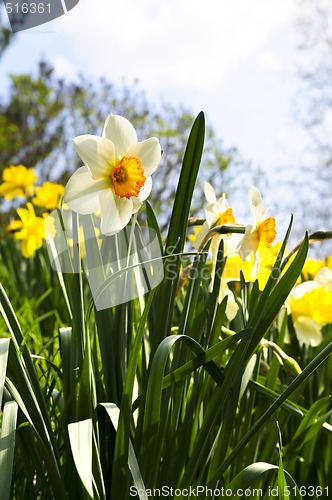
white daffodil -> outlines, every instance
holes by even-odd
[[[260,244],[270,247],[276,236],[276,223],[274,217],[266,217],[266,211],[263,206],[263,203],[260,191],[254,187],[250,187],[248,193],[249,201],[251,209],[251,213],[254,220],[254,225],[250,224],[246,226],[245,234],[238,245],[237,250],[242,260],[249,260],[251,254],[254,253],[254,262],[252,270],[253,276],[257,274],[259,267],[259,261],[260,259],[258,249]]]
[[[136,132],[132,124],[123,117],[110,114],[106,120],[103,131],[102,137],[91,135],[84,135],[76,137],[73,142],[77,153],[85,164],[73,174],[65,187],[64,200],[72,210],[80,214],[89,214],[101,210],[101,232],[106,235],[112,235],[123,229],[128,223],[133,213],[137,212],[143,202],[150,194],[152,185],[151,176],[156,169],[161,159],[161,149],[158,139],[154,137],[138,143]]]
[[[295,332],[300,344],[315,346],[319,345],[322,339],[322,334],[321,329],[324,324],[332,323],[332,272],[328,267],[323,267],[316,275],[314,280],[304,282],[296,286],[291,292],[286,302],[288,313],[292,316]]]
[[[215,190],[210,183],[205,182],[204,187],[204,193],[208,203],[205,208],[205,217],[206,219],[196,237],[194,243],[194,247],[198,250],[209,230],[214,226],[219,225],[217,226],[228,224],[235,224],[235,220],[232,209],[229,206],[224,193],[217,201]],[[219,235],[215,235],[211,243],[218,248],[222,237],[226,242],[227,236]],[[226,247],[224,250],[227,253]]]

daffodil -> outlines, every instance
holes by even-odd
[[[37,176],[34,172],[32,168],[27,168],[23,165],[19,165],[15,166],[11,166],[3,170],[2,178],[3,182],[0,186],[0,195],[4,196],[6,199],[11,200],[17,196],[24,197],[28,197],[32,195],[34,191],[34,184],[37,178]]]
[[[21,242],[21,250],[24,257],[28,258],[32,256],[36,250],[42,247],[45,236],[44,222],[44,218],[36,216],[32,203],[28,202],[27,204],[27,208],[18,208],[17,213],[21,220],[16,220],[10,223],[6,228],[10,231],[14,231],[14,238]]]
[[[61,198],[64,193],[64,186],[52,182],[46,181],[40,186],[36,187],[36,195],[32,200],[35,206],[41,207],[45,208],[49,210],[53,210],[55,208],[60,206]]]
[[[332,271],[326,267],[322,267],[318,272],[313,280],[303,282],[295,287],[290,294],[286,302],[286,306],[292,317],[296,334],[300,343],[313,346],[318,346],[322,339],[322,334],[321,329],[324,324],[332,323]]]
[[[258,189],[254,187],[250,187],[248,193],[252,216],[254,221],[253,225],[250,224],[246,226],[245,233],[238,246],[237,250],[240,256],[244,260],[249,260],[252,253],[254,256],[254,262],[252,270],[253,275],[257,274],[259,268],[260,256],[258,250],[259,246],[261,245],[269,248],[274,240],[276,235],[276,223],[274,217],[266,217],[266,211],[263,206],[261,194]]]
[[[198,249],[201,245],[209,230],[214,226],[219,226],[227,224],[235,224],[235,220],[232,209],[229,207],[225,193],[218,200],[215,191],[212,185],[205,181],[204,188],[204,193],[208,203],[205,207],[205,217],[206,219],[196,237],[193,243],[195,248]],[[218,248],[222,238],[226,239],[226,235],[215,235],[212,240]]]
[[[269,278],[282,244],[278,242],[268,247],[259,245],[258,250],[259,254],[260,264],[257,274],[253,274],[253,269],[255,256],[252,253],[249,260],[243,261],[238,254],[228,257],[224,268],[223,275],[228,281],[233,280],[240,280],[240,273],[242,273],[246,281],[253,281],[258,280],[259,289],[263,290]]]
[[[123,117],[110,114],[106,120],[103,131],[102,137],[91,135],[84,135],[76,137],[73,142],[77,153],[85,164],[73,174],[65,187],[64,200],[72,210],[80,214],[89,214],[101,209],[101,232],[106,235],[112,235],[123,229],[128,223],[133,213],[137,212],[143,202],[150,194],[152,185],[151,176],[156,169],[161,159],[161,149],[158,139],[154,137],[138,143],[136,132],[132,124]]]

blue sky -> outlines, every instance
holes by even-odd
[[[301,61],[297,47],[301,39],[298,26],[300,0],[168,0],[164,3],[153,0],[80,0],[79,4],[67,14],[47,24],[18,34],[14,42],[1,59],[0,70],[0,89],[5,88],[8,72],[34,71],[38,60],[44,55],[55,67],[58,75],[74,79],[80,71],[91,77],[105,76],[109,80],[120,84],[123,78],[128,83],[138,78],[141,87],[152,101],[178,103],[188,106],[195,114],[202,110],[226,146],[237,146],[245,159],[250,160],[264,170],[267,180],[273,183],[279,168],[286,165],[291,170],[303,161],[307,137],[304,131],[294,118],[294,104],[300,83],[297,77],[297,70]],[[273,206],[278,195],[272,189],[269,194]],[[260,186],[264,195],[264,186]]]

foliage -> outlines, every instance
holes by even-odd
[[[220,498],[222,489],[232,490],[235,498],[240,498],[239,488],[251,488],[251,498],[271,499],[271,489],[279,487],[281,496],[293,498],[311,498],[314,487],[318,497],[326,494],[331,486],[331,420],[330,384],[332,340],[331,324],[323,326],[323,341],[316,347],[299,345],[291,317],[284,308],[285,301],[299,279],[306,260],[309,242],[307,234],[291,260],[286,257],[286,247],[291,225],[275,257],[267,280],[261,285],[255,280],[245,280],[243,274],[230,283],[239,308],[235,317],[229,321],[226,315],[227,297],[219,303],[219,290],[226,259],[223,249],[226,240],[222,238],[216,257],[213,287],[209,289],[211,278],[207,239],[203,251],[186,253],[190,206],[203,148],[205,127],[204,116],[201,112],[193,124],[185,152],[166,240],[163,245],[158,222],[151,205],[146,203],[148,225],[157,232],[164,263],[164,277],[159,286],[141,297],[101,310],[94,307],[87,279],[90,254],[94,263],[104,254],[94,240],[86,243],[87,260],[83,262],[84,272],[68,274],[51,270],[45,247],[36,251],[32,258],[23,260],[13,239],[1,240],[0,276],[4,284],[0,289],[0,308],[2,315],[0,347],[0,398],[3,390],[3,412],[0,443],[0,467],[7,471],[0,486],[1,498],[128,499],[135,495],[147,499],[154,488],[160,489],[153,498],[162,498],[162,487],[167,488],[167,498],[209,498],[212,488]],[[227,236],[233,227],[212,227],[211,238],[219,232]],[[82,270],[79,258],[74,251],[72,262],[74,268]],[[93,222],[88,217],[83,231]],[[110,282],[105,281],[102,293]]]
[[[13,36],[12,30],[10,29],[8,21],[7,20],[7,24],[4,20],[5,15],[4,12],[3,7],[2,9],[3,0],[0,0],[0,59],[3,54],[6,48],[7,48],[11,41]]]
[[[329,201],[331,194],[331,182],[332,150],[330,138],[331,132],[331,114],[332,92],[331,80],[332,60],[332,11],[330,3],[323,0],[300,0],[297,16],[297,27],[300,37],[296,68],[299,79],[297,94],[294,100],[294,115],[307,133],[303,142],[306,146],[302,156],[301,163],[298,167],[300,174],[298,181],[297,193],[301,193],[300,197],[296,195],[297,210],[301,209],[303,220],[311,219],[316,228],[320,223],[323,227],[331,219],[332,213]],[[307,203],[308,196],[310,196],[310,208]]]

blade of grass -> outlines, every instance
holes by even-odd
[[[175,252],[182,252],[185,243],[188,217],[193,193],[200,164],[203,149],[205,130],[205,120],[204,115],[201,111],[198,115],[192,127],[184,155],[180,177],[177,189],[172,213],[166,242],[165,255],[171,255]],[[165,273],[163,282],[160,287],[157,299],[157,318],[163,318],[160,329],[155,332],[152,345],[152,352],[154,352],[162,339],[167,335],[170,329],[170,325],[178,279],[180,264],[179,259],[174,257],[173,263],[167,262],[165,269]]]
[[[128,460],[128,466],[132,476],[136,489],[140,492],[139,497],[144,500],[148,500],[144,483],[137,460],[134,449],[132,445],[131,441],[129,441]],[[106,410],[108,416],[112,423],[113,427],[117,430],[120,410],[114,403],[102,403],[99,405]]]
[[[68,430],[71,449],[77,471],[86,490],[91,498],[94,498],[93,492],[92,473],[92,419],[87,419],[85,420],[68,424]]]
[[[126,493],[126,482],[127,474],[128,454],[130,439],[130,427],[132,412],[132,404],[133,390],[140,349],[141,351],[144,331],[148,315],[155,291],[151,290],[147,299],[144,310],[139,323],[130,357],[124,385],[121,403],[119,421],[118,420],[112,475],[112,497],[117,498],[125,498]]]
[[[11,339],[8,338],[4,339],[0,339],[0,409],[2,405],[2,402],[3,392],[5,381],[5,380],[7,365],[8,356],[10,340]]]
[[[12,471],[14,454],[16,426],[18,407],[17,402],[11,401],[5,404],[3,410],[0,443],[0,468],[1,472],[0,491],[0,498],[3,500],[9,500],[11,493]]]
[[[279,466],[264,462],[257,462],[252,464],[251,464],[244,469],[228,484],[227,489],[233,490],[235,497],[238,490],[245,492],[246,489],[250,489],[254,482],[260,478],[261,476],[270,471],[279,469]],[[303,499],[298,488],[294,481],[288,472],[284,471],[285,475],[289,478],[293,485],[293,492],[296,488],[296,498]],[[196,498],[204,499],[203,494]],[[278,498],[282,498],[279,495]]]

